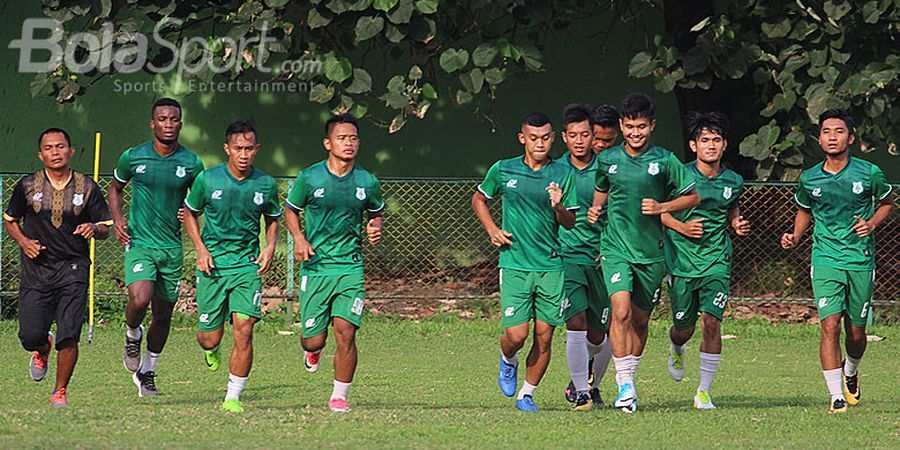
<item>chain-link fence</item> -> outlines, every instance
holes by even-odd
[[[364,253],[368,298],[397,299],[421,298],[440,299],[485,298],[498,292],[497,255],[471,209],[470,200],[478,179],[383,179],[382,184],[387,207],[385,214],[386,225],[382,243],[375,247],[365,244]],[[782,233],[791,229],[796,207],[792,200],[794,186],[789,184],[747,183],[740,204],[744,216],[752,222],[752,236],[734,238],[732,281],[732,299],[801,300],[812,297],[809,276],[810,232],[796,250],[785,251],[779,246]],[[878,268],[874,298],[878,303],[900,303],[900,253],[896,250],[900,241],[900,222],[888,219],[877,231],[876,255]],[[124,298],[123,246],[112,238],[97,243],[95,262],[95,289],[97,300]],[[273,268],[264,278],[264,296],[274,299],[291,299],[296,295],[299,265],[293,259],[293,246],[285,229],[282,225]],[[19,247],[4,231],[0,244],[0,301],[5,317],[14,309],[18,289]],[[191,244],[185,235],[185,265],[182,295],[190,303],[194,293],[195,255]],[[2,205],[6,207],[12,189],[22,174],[0,174]],[[286,195],[295,180],[284,178],[278,180],[282,197]],[[490,207],[499,222],[501,199]],[[106,192],[111,177],[103,176],[99,184]],[[126,205],[130,200],[130,184],[124,191]]]

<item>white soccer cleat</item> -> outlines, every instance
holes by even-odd
[[[686,369],[685,370],[684,354],[678,354],[673,352],[668,355],[668,371],[672,379],[676,381],[676,382],[680,381],[684,378]]]
[[[698,391],[694,398],[694,405],[696,409],[703,410],[709,410],[716,409],[716,407],[713,403],[709,394],[707,391]]]

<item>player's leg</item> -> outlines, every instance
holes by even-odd
[[[699,356],[699,382],[693,405],[699,409],[715,409],[710,393],[712,384],[721,356],[722,349],[721,328],[721,323],[727,303],[730,286],[728,274],[709,276],[702,280],[698,290],[700,310],[702,314],[702,341]]]
[[[695,289],[695,279],[670,275],[669,280],[669,293],[673,323],[669,333],[671,348],[667,363],[669,374],[674,381],[681,381],[685,374],[685,356],[686,344],[695,331],[695,325],[699,309],[699,290]]]
[[[158,276],[156,261],[151,250],[138,247],[131,247],[126,249],[124,260],[125,282],[127,286],[128,298],[125,309],[126,331],[125,346],[123,352],[123,363],[127,370],[134,373],[139,369],[141,362],[141,342],[144,335],[144,328],[142,324],[154,292],[154,286]]]
[[[56,309],[55,314],[57,326],[56,344],[57,354],[57,364],[56,383],[50,400],[52,405],[56,407],[67,407],[66,391],[78,358],[78,343],[81,333],[87,301],[87,283],[72,283],[56,291]]]
[[[531,272],[506,269],[500,269],[500,287],[501,325],[504,329],[500,339],[501,352],[499,362],[498,384],[502,393],[509,398],[516,394],[518,366],[519,360],[517,354],[524,344],[529,332],[529,322],[535,315],[533,295],[534,280]]]
[[[158,276],[151,299],[151,319],[147,333],[147,353],[144,357],[138,372],[143,376],[152,378],[155,374],[155,368],[169,336],[172,314],[178,298],[183,270],[183,251],[181,247],[174,249],[162,249],[154,252],[156,268]]]
[[[848,283],[848,302],[847,315],[844,320],[846,358],[843,363],[844,387],[845,398],[850,405],[857,405],[861,398],[861,389],[858,371],[859,365],[867,346],[866,325],[871,309],[871,300],[874,287],[875,271],[847,271]]]
[[[198,310],[198,326],[197,341],[204,353],[204,361],[208,369],[212,371],[217,371],[221,364],[221,353],[219,348],[224,332],[224,323],[229,311],[229,292],[227,288],[227,277],[198,274],[196,288],[196,299]]]
[[[226,298],[227,306],[232,318],[234,339],[229,366],[229,376],[226,396],[221,406],[222,410],[232,412],[243,412],[240,400],[240,396],[246,385],[251,370],[253,358],[253,328],[255,324],[261,317],[261,278],[255,271],[247,272],[220,277],[225,283],[224,289],[227,293]]]
[[[364,283],[362,273],[353,275],[344,275],[339,278],[336,289],[338,293],[332,305],[333,329],[335,341],[334,372],[333,390],[329,400],[329,406],[332,411],[339,412],[346,412],[350,410],[347,401],[347,396],[354,377],[358,359],[358,351],[355,339],[356,333],[361,324],[361,317],[364,310]]]
[[[632,264],[634,278],[632,299],[632,318],[634,330],[634,335],[637,339],[632,349],[631,371],[633,376],[639,365],[648,338],[650,315],[660,300],[661,286],[664,276],[664,262],[645,264]]]
[[[519,410],[537,412],[538,408],[534,404],[533,396],[549,365],[551,356],[553,334],[556,327],[564,323],[565,310],[563,306],[566,297],[564,292],[565,276],[563,270],[547,272],[533,272],[529,274],[532,291],[534,322],[533,342],[526,361],[526,379],[518,393],[516,405]]]
[[[846,413],[847,405],[843,392],[842,381],[840,338],[841,330],[841,319],[846,307],[846,276],[844,271],[828,267],[816,266],[811,269],[813,293],[816,300],[821,326],[820,357],[823,373],[830,396],[830,404],[829,411],[833,413]]]
[[[600,393],[599,387],[609,365],[612,355],[608,338],[608,329],[610,310],[610,301],[601,271],[592,268],[587,274],[589,307],[587,313],[587,340],[588,356],[593,365],[591,369],[592,377],[590,395],[596,409],[604,406]]]
[[[52,349],[52,337],[49,332],[56,311],[53,293],[27,288],[20,288],[18,302],[18,308],[19,329],[18,336],[24,349],[32,353],[29,365],[29,374],[34,381],[40,381],[44,379],[49,368],[49,356]]]
[[[320,358],[327,339],[327,331],[332,313],[332,301],[339,276],[315,276],[301,275],[299,296],[302,328],[301,333],[301,344],[304,350],[304,363],[307,370],[312,373],[318,370]]]
[[[564,264],[565,281],[564,286],[565,297],[561,307],[566,326],[566,354],[570,376],[570,383],[566,390],[566,398],[571,402],[575,403],[574,410],[591,410],[588,381],[589,361],[587,342],[587,312],[588,304],[587,283],[582,266],[571,264]]]

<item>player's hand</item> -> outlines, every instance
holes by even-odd
[[[864,238],[870,235],[872,231],[873,227],[865,220],[858,216],[854,215],[856,222],[852,228],[852,229],[860,238]]]
[[[588,209],[587,215],[587,219],[590,224],[594,224],[598,221],[601,214],[602,207],[593,206]]]
[[[551,205],[551,207],[556,208],[561,203],[562,197],[562,191],[556,182],[552,182],[545,188],[548,193]]]
[[[305,238],[295,239],[294,252],[295,260],[301,262],[305,262],[309,261],[310,257],[316,254],[312,248],[310,243]]]
[[[793,234],[789,233],[783,233],[781,240],[781,245],[783,249],[788,249],[793,248],[796,244],[795,239]]]
[[[661,206],[661,204],[655,200],[650,198],[644,198],[641,203],[642,215],[659,215],[665,212]]]
[[[702,221],[703,223],[703,218],[699,218],[683,223],[679,231],[679,232],[685,236],[693,239],[697,239],[702,238],[704,233],[703,226]]]
[[[26,256],[31,259],[38,257],[41,252],[47,248],[41,244],[38,240],[24,239],[23,241],[19,242],[19,244]]]
[[[750,231],[750,222],[741,215],[733,219],[732,226],[738,236],[747,236]]]
[[[273,259],[274,253],[274,248],[270,247],[266,247],[258,256],[256,261],[259,267],[257,274],[262,275],[266,273],[271,267],[271,263]]]
[[[82,223],[77,226],[73,233],[75,235],[83,237],[84,239],[89,240],[93,238],[95,234],[96,230],[96,226],[91,223]]]
[[[131,238],[127,231],[128,223],[124,219],[116,220],[114,219],[113,229],[116,240],[123,244],[129,244]]]
[[[497,228],[489,232],[489,234],[492,245],[499,247],[505,245],[511,245],[512,241],[508,238],[512,237],[512,234],[506,231],[499,228]]]
[[[367,223],[366,228],[366,232],[368,240],[371,245],[377,245],[381,241],[382,235],[382,226],[375,225],[376,219],[370,219]]]
[[[198,271],[204,273],[208,275],[212,275],[211,272],[215,267],[212,256],[206,248],[197,249],[197,267]]]
[[[185,208],[183,207],[182,207],[178,209],[177,214],[178,221],[181,223],[184,223],[185,212]]]

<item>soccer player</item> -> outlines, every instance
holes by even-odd
[[[230,317],[233,325],[234,339],[230,360],[227,393],[220,409],[231,412],[244,412],[239,399],[251,370],[253,356],[252,337],[254,324],[261,318],[261,276],[269,270],[274,255],[278,229],[278,219],[282,213],[275,179],[252,166],[260,149],[253,120],[240,120],[227,126],[224,149],[229,161],[204,171],[197,176],[185,201],[185,207],[192,213],[185,215],[185,228],[197,252],[197,300],[199,320],[198,342],[203,349],[207,366],[212,372],[218,370],[221,360],[219,345],[223,336],[226,317]],[[266,248],[259,250],[260,217],[265,217]],[[196,216],[205,214],[202,238]]]
[[[305,350],[304,361],[308,371],[316,372],[326,342],[328,325],[332,323],[336,342],[333,389],[328,407],[335,412],[349,412],[347,396],[355,373],[358,355],[355,337],[364,308],[364,279],[361,249],[361,224],[364,210],[369,214],[365,232],[371,245],[379,244],[382,235],[384,203],[380,184],[374,175],[355,163],[360,144],[357,120],[351,114],[338,114],[326,121],[323,144],[328,153],[327,159],[300,171],[287,200],[285,222],[294,240],[294,257],[302,263],[300,289],[302,329],[301,344]],[[300,230],[299,213],[304,210],[305,232]]]
[[[625,95],[621,103],[619,125],[624,138],[624,143],[600,153],[593,206],[588,213],[588,219],[592,224],[599,219],[601,208],[606,205],[607,223],[601,238],[601,265],[611,303],[609,334],[619,390],[614,406],[626,412],[633,412],[638,408],[634,378],[647,338],[649,317],[659,298],[660,286],[664,272],[663,231],[659,215],[696,206],[700,199],[690,178],[678,158],[668,150],[650,144],[649,138],[656,124],[654,117],[655,107],[651,99],[641,92]]]
[[[695,330],[698,313],[702,316],[702,341],[700,349],[700,368],[699,383],[693,405],[699,409],[715,409],[709,393],[720,358],[722,345],[720,325],[729,295],[732,247],[727,228],[729,222],[738,236],[748,235],[750,228],[750,222],[742,217],[738,204],[744,180],[736,173],[722,166],[721,161],[727,146],[728,119],[724,114],[717,112],[706,113],[690,112],[684,118],[689,137],[689,148],[696,154],[697,159],[684,165],[686,172],[696,183],[695,187],[701,199],[701,203],[694,208],[660,216],[666,228],[666,255],[671,276],[669,293],[674,324],[669,333],[672,345],[668,361],[668,370],[674,381],[681,381],[685,373],[685,347]]]
[[[800,207],[797,212],[792,233],[785,233],[781,239],[782,248],[789,249],[798,244],[807,228],[811,217],[815,219],[810,274],[822,329],[820,355],[823,373],[830,396],[829,413],[846,413],[848,404],[857,405],[861,397],[858,368],[867,345],[866,324],[870,315],[875,276],[874,231],[892,212],[891,185],[887,184],[883,172],[876,165],[849,155],[849,145],[855,141],[854,122],[845,110],[831,108],[818,116],[819,143],[825,154],[825,160],[802,173],[794,199]],[[846,358],[842,363],[840,344],[842,316],[844,320]]]
[[[516,394],[518,359],[516,354],[523,346],[528,336],[530,319],[534,319],[534,338],[526,362],[526,379],[517,397],[516,406],[519,410],[538,412],[532,397],[550,362],[552,337],[555,328],[564,322],[564,274],[557,226],[572,229],[576,223],[574,211],[578,209],[574,173],[567,164],[552,160],[549,155],[555,135],[549,118],[544,113],[531,113],[524,118],[518,138],[525,149],[524,156],[499,161],[492,165],[472,198],[472,206],[494,245],[500,248],[499,260],[502,325],[499,384],[504,395],[511,397]],[[502,212],[502,229],[496,225],[489,212],[488,201],[500,196],[504,198]]]
[[[55,385],[50,398],[51,406],[67,408],[67,387],[77,361],[79,340],[87,301],[90,260],[88,243],[91,238],[106,239],[112,222],[109,209],[97,184],[90,178],[71,169],[68,162],[75,152],[67,132],[57,128],[48,128],[38,138],[38,157],[44,168],[19,180],[15,186],[3,217],[6,231],[21,247],[19,305],[19,338],[23,347],[33,353],[28,369],[33,380],[40,381],[46,376],[55,336],[48,332],[52,323],[56,322],[57,371]]]
[[[612,106],[604,104],[593,108],[591,112],[593,136],[592,145],[594,153],[599,153],[602,151],[613,147],[618,133],[619,112]]]
[[[606,337],[606,331],[609,312],[609,300],[603,278],[596,265],[602,227],[601,223],[588,223],[586,215],[592,203],[598,158],[592,149],[594,123],[589,108],[576,104],[567,106],[563,113],[563,140],[569,150],[557,161],[571,167],[575,175],[578,208],[573,230],[559,229],[559,238],[565,278],[564,287],[565,298],[563,304],[566,327],[566,351],[570,374],[570,385],[567,389],[567,399],[572,398],[574,410],[588,410],[601,407],[602,403],[598,387],[608,365],[611,355]],[[588,386],[589,366],[592,359],[594,366],[593,386]]]
[[[202,162],[197,155],[177,142],[182,125],[182,113],[180,104],[171,98],[161,98],[154,103],[151,109],[150,127],[153,131],[152,139],[142,144],[129,148],[119,158],[109,190],[109,201],[114,223],[113,231],[117,240],[125,245],[125,279],[128,289],[128,300],[125,311],[127,329],[123,357],[124,366],[131,372],[140,397],[159,395],[155,380],[155,367],[168,337],[173,307],[178,297],[183,267],[183,250],[180,229],[179,214],[186,192],[203,168]],[[153,311],[147,335],[147,352],[142,361],[140,352],[144,329],[142,324],[149,305]],[[122,214],[122,193],[125,185],[132,180],[131,203],[128,221]]]

